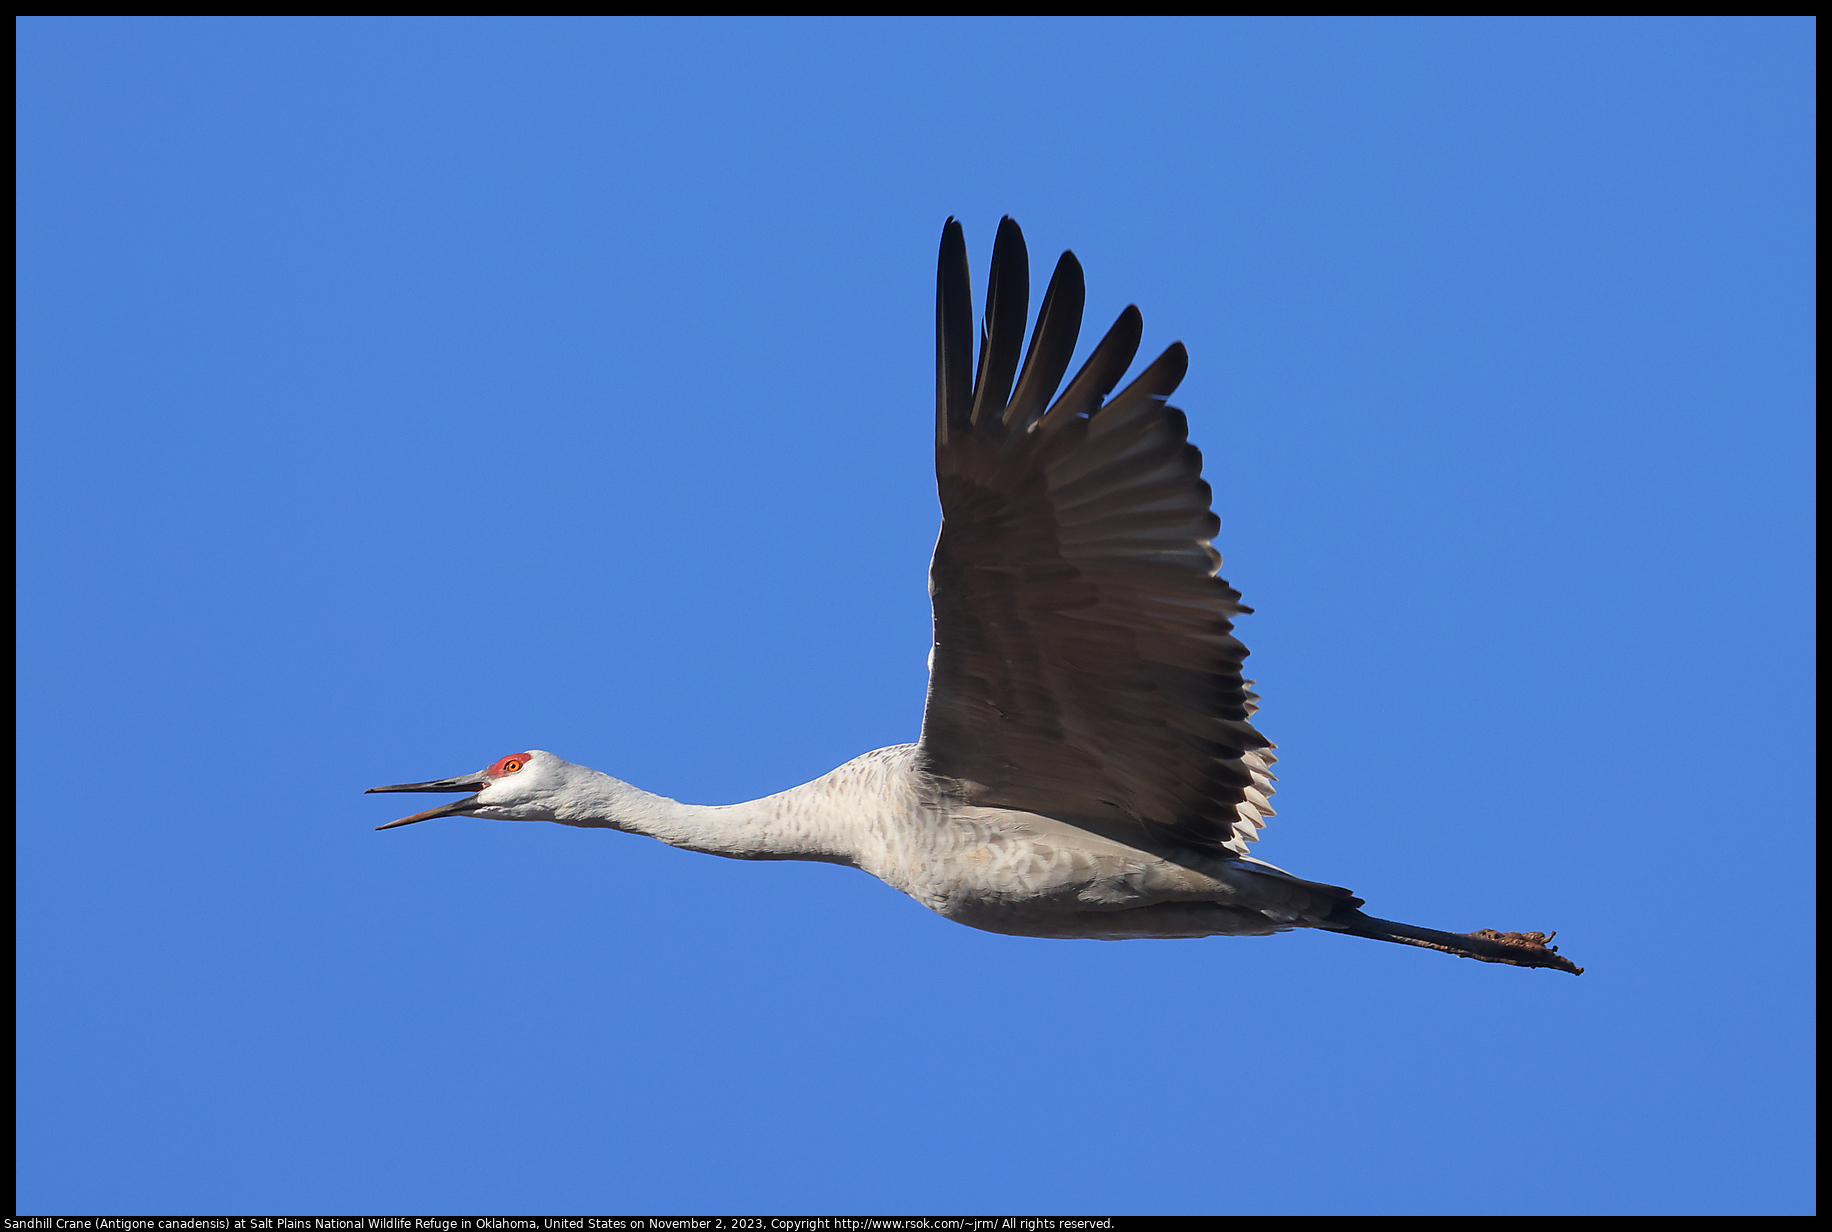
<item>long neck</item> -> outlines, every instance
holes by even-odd
[[[591,779],[555,820],[573,826],[611,828],[646,835],[684,849],[741,859],[792,859],[854,864],[845,804],[818,790],[823,779],[770,797],[732,805],[708,806],[685,804],[638,788],[600,772],[590,771]]]

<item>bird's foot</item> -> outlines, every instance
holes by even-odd
[[[1490,957],[1479,954],[1469,955],[1486,961],[1533,967],[1549,967],[1581,975],[1584,969],[1558,954],[1557,947],[1548,944],[1557,933],[1525,932],[1501,932],[1490,929],[1478,929],[1467,935],[1496,943],[1520,952],[1518,957],[1511,955]]]

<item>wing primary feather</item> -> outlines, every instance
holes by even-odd
[[[1129,305],[1095,348],[1081,369],[1044,417],[1045,425],[1059,415],[1064,420],[1093,413],[1124,374],[1136,354],[1142,335],[1142,318],[1136,306]]]
[[[938,261],[937,286],[937,448],[945,446],[951,431],[965,430],[971,423],[972,391],[972,309],[969,264],[962,226],[951,216],[944,225]]]
[[[1008,431],[1023,431],[1041,416],[1056,391],[1071,360],[1078,337],[1085,301],[1085,282],[1082,268],[1072,252],[1062,253],[1049,284],[1017,385],[1004,415]]]
[[[1099,414],[1124,413],[1148,401],[1164,402],[1181,383],[1188,370],[1188,353],[1181,342],[1175,342],[1121,392],[1099,409]]]
[[[1023,351],[1023,333],[1028,314],[1029,274],[1027,249],[1019,225],[1009,216],[1002,218],[996,236],[986,298],[979,363],[973,390],[972,424],[979,426],[1000,424]]]

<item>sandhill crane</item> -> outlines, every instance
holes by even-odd
[[[1250,722],[1258,699],[1240,673],[1247,651],[1231,632],[1241,596],[1219,577],[1218,526],[1183,413],[1166,403],[1188,367],[1184,346],[1174,344],[1110,399],[1140,345],[1141,314],[1129,305],[1053,403],[1078,338],[1084,300],[1083,270],[1071,252],[1059,258],[1025,353],[1030,271],[1021,230],[1007,217],[996,233],[977,366],[974,362],[968,256],[959,222],[945,223],[938,267],[936,464],[943,523],[930,571],[934,634],[920,742],[870,751],[813,782],[762,799],[725,806],[684,805],[538,749],[513,754],[472,775],[374,788],[375,792],[468,792],[463,799],[382,825],[378,830],[454,815],[631,831],[689,850],[742,859],[822,861],[861,868],[950,920],[988,931],[1037,937],[1114,939],[1257,935],[1304,927],[1440,950],[1488,962],[1581,972],[1539,933],[1446,933],[1370,917],[1350,890],[1299,878],[1247,854],[1271,810],[1273,746]]]

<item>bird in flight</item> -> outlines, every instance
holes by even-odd
[[[1222,578],[1212,540],[1220,528],[1183,413],[1166,403],[1188,368],[1185,347],[1175,343],[1115,395],[1141,341],[1140,312],[1129,305],[1058,395],[1080,333],[1085,287],[1080,263],[1066,251],[1056,265],[1025,349],[1030,289],[1027,251],[1018,225],[1006,217],[997,229],[976,361],[968,254],[959,222],[945,223],[938,266],[936,468],[943,523],[929,573],[934,618],[929,686],[919,743],[870,751],[813,782],[758,800],[723,806],[684,805],[539,749],[512,754],[471,775],[373,788],[374,792],[460,792],[462,799],[379,826],[380,830],[456,815],[629,831],[697,852],[742,859],[819,861],[859,867],[950,920],[991,932],[1053,938],[1123,939],[1261,935],[1302,927],[1428,948],[1482,961],[1582,973],[1539,932],[1443,932],[1372,917],[1349,890],[1300,878],[1248,854],[1271,811],[1273,746],[1251,723],[1258,699],[1241,673],[1247,650],[1233,635],[1233,617],[1250,611]]]

